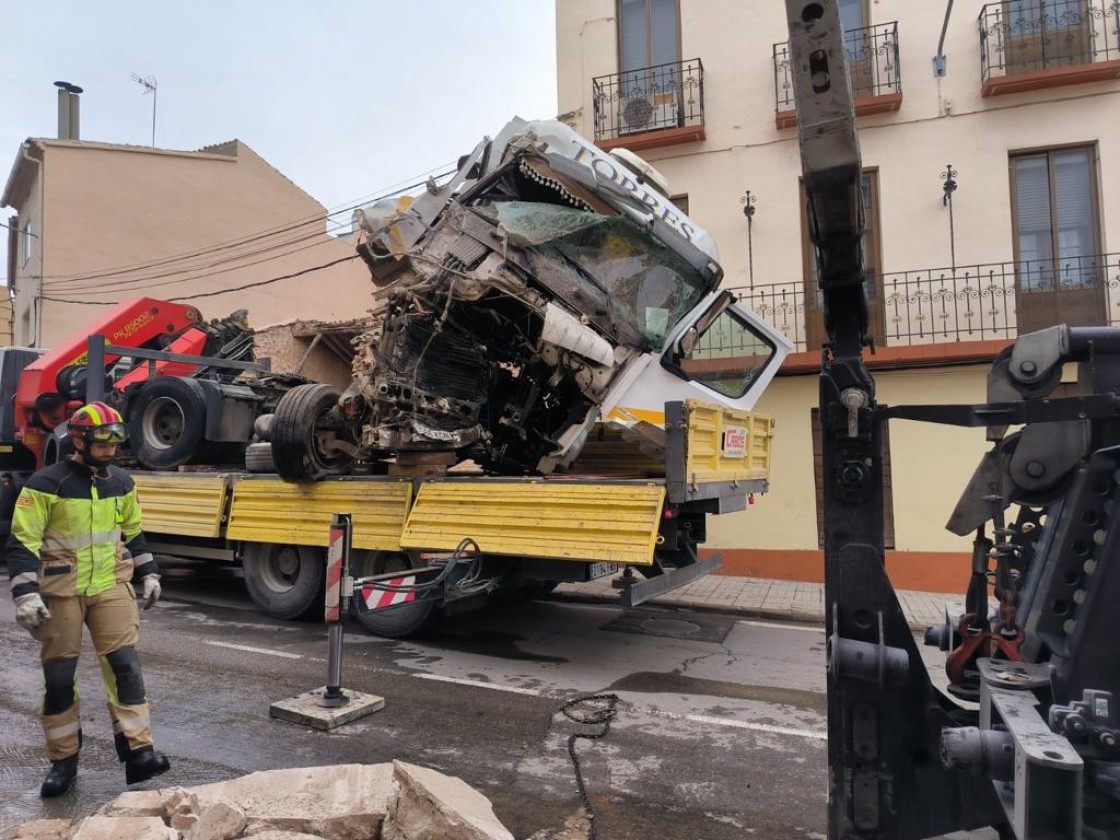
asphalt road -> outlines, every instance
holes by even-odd
[[[739,620],[730,616],[647,609],[624,615],[615,607],[536,601],[458,620],[418,641],[380,641],[352,627],[346,634],[343,685],[385,697],[385,709],[328,734],[269,718],[268,704],[323,685],[326,675],[327,634],[320,624],[271,621],[252,610],[239,580],[225,573],[167,574],[164,601],[143,616],[141,650],[158,746],[172,758],[173,769],[158,785],[195,785],[269,768],[403,759],[459,776],[491,798],[498,815],[517,838],[561,825],[580,805],[566,743],[576,726],[557,713],[564,701],[591,692],[614,692],[620,697],[617,717],[606,738],[577,745],[603,840],[650,838],[824,838],[826,773],[823,634],[817,629]],[[14,622],[12,604],[0,597],[0,644],[8,654],[0,694],[0,837],[30,818],[85,815],[124,788],[95,658],[87,645],[80,670],[85,743],[77,792],[61,801],[41,802],[36,791],[47,766],[35,713],[41,692],[36,645]]]

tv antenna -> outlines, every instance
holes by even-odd
[[[151,145],[155,147],[156,116],[157,98],[158,98],[157,81],[154,75],[143,77],[134,72],[131,75],[131,80],[141,85],[144,88],[143,95],[152,94],[153,98],[152,117],[152,141]]]

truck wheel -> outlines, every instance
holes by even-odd
[[[436,600],[424,599],[397,605],[377,611],[358,612],[355,605],[352,610],[360,623],[371,634],[387,638],[407,638],[435,625],[441,613],[436,608]],[[351,564],[351,574],[357,577],[369,576],[395,571],[405,572],[414,567],[407,554],[394,552],[371,552],[360,554],[356,552]],[[364,596],[356,585],[354,596],[355,600]]]
[[[245,468],[248,472],[259,473],[274,473],[276,468],[272,453],[271,444],[264,442],[260,443],[252,443],[247,446],[244,453],[245,463]]]
[[[285,620],[306,617],[324,611],[325,551],[317,547],[253,543],[244,547],[243,568],[246,585],[252,599],[262,612],[271,617]]]
[[[142,466],[151,469],[170,469],[185,463],[195,456],[203,439],[206,421],[205,397],[201,385],[193,380],[176,377],[156,378],[144,385],[133,399],[128,411],[129,434],[133,453]]]
[[[326,437],[331,433],[323,428],[325,416],[338,404],[339,393],[335,388],[322,384],[304,384],[296,387],[286,393],[277,404],[270,430],[272,454],[277,472],[284,480],[292,482],[307,482],[340,472],[349,460],[347,455],[329,450],[326,445]]]

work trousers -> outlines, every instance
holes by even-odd
[[[41,643],[41,658],[45,680],[45,689],[40,716],[45,734],[49,758],[56,761],[75,755],[80,748],[81,734],[76,668],[81,648],[83,624],[88,627],[94,648],[100,660],[102,676],[108,696],[108,709],[113,722],[115,746],[121,761],[125,761],[138,751],[152,746],[149,710],[136,648],[139,635],[139,614],[134,590],[129,583],[118,583],[112,589],[95,596],[48,596],[44,598],[52,616],[31,634]]]

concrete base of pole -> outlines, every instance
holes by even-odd
[[[322,706],[322,700],[327,690],[325,686],[291,698],[275,702],[270,705],[270,716],[279,719],[325,731],[333,729],[380,710],[385,706],[384,697],[343,689],[348,701],[343,705],[329,708]]]

